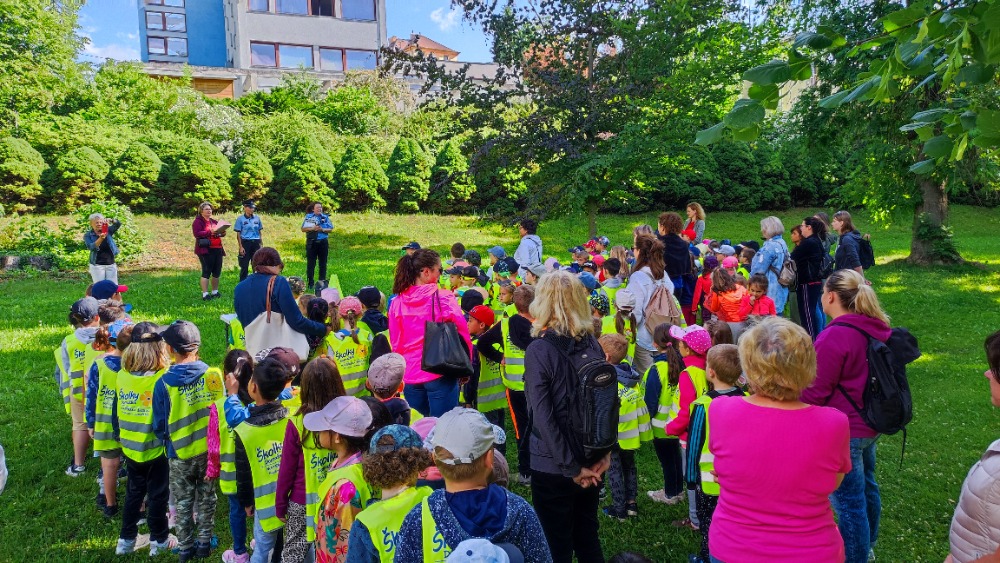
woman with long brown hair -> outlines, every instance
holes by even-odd
[[[675,287],[665,272],[663,243],[651,234],[642,234],[636,237],[633,250],[636,260],[630,279],[628,289],[635,295],[636,301],[634,311],[638,328],[636,336],[636,348],[633,367],[640,373],[644,373],[652,364],[652,358],[656,351],[651,333],[645,326],[645,309],[649,302],[656,287],[664,284],[672,293]]]

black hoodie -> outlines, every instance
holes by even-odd
[[[254,506],[254,486],[251,467],[245,448],[238,433],[234,433],[235,441],[235,456],[237,488],[237,499],[244,508]],[[272,402],[257,406],[251,405],[248,410],[249,416],[240,424],[249,424],[253,426],[265,426],[283,418],[287,415],[287,409],[277,402]]]

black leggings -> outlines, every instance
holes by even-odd
[[[223,253],[222,249],[218,249],[210,248],[207,254],[198,255],[202,270],[201,277],[205,279],[213,277],[218,279],[221,275],[223,263]]]
[[[119,537],[128,540],[134,540],[138,533],[138,521],[141,517],[141,507],[144,498],[148,498],[146,516],[152,541],[163,542],[167,540],[169,531],[167,514],[169,491],[169,465],[166,456],[161,456],[150,461],[142,463],[126,458],[127,484],[121,529]]]
[[[307,253],[307,272],[308,286],[312,288],[315,280],[314,276],[317,259],[319,264],[319,280],[327,280],[327,263],[329,247],[328,239],[317,240],[307,241],[306,247]]]
[[[654,449],[661,466],[663,477],[665,497],[669,498],[677,495],[684,491],[681,448],[679,439],[673,438],[654,438],[653,443]]]

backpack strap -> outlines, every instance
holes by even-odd
[[[860,333],[866,337],[866,343],[873,338],[867,331],[853,325],[846,323],[831,322],[829,326],[841,326],[850,328]],[[837,388],[860,416],[862,414],[860,406],[851,398],[842,385],[838,383]]]

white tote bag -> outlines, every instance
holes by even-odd
[[[262,313],[245,328],[246,350],[253,357],[261,350],[279,347],[285,347],[294,350],[299,357],[303,359],[309,356],[309,346],[305,335],[294,330],[285,320],[283,314],[271,311],[271,297],[276,276],[272,276],[267,286],[266,311]]]

